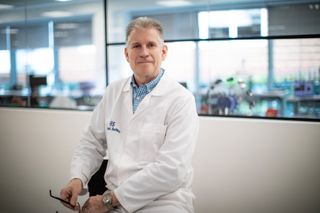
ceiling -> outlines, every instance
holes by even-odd
[[[60,0],[62,1],[54,0],[0,0],[0,5],[9,5],[15,7],[23,7],[27,6],[29,7],[43,5],[49,6],[55,4],[66,4],[82,2],[88,2],[91,0],[64,0],[66,1]]]
[[[183,2],[189,2],[193,6],[203,5],[218,6],[222,6],[247,5],[272,5],[287,4],[310,3],[320,2],[319,1],[313,0],[178,0],[178,1]],[[76,3],[98,1],[100,2],[104,0],[43,0],[0,0],[0,9],[2,5],[10,5],[14,7],[22,7],[29,6],[27,7],[38,6],[50,6],[60,4],[74,4]],[[131,4],[135,8],[153,6],[153,7],[157,5],[157,7],[162,8],[166,6],[161,5],[156,2],[164,2],[165,0],[112,0],[107,0],[108,4],[112,4],[112,6],[121,7],[123,4],[127,9]],[[178,2],[175,0],[167,0],[165,2]]]

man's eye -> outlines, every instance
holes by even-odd
[[[149,47],[153,47],[157,46],[153,43],[148,44]]]
[[[140,46],[138,45],[133,45],[132,48],[138,48]]]

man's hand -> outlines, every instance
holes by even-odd
[[[69,202],[71,205],[76,206],[78,197],[83,188],[82,183],[83,182],[79,179],[75,178],[76,179],[72,179],[60,192],[60,195],[61,199],[62,199]],[[73,208],[70,206],[64,203],[62,204],[69,208],[75,210],[75,208]]]
[[[108,209],[108,207],[104,205],[103,200],[103,196],[101,195],[97,195],[95,196],[89,197],[87,201],[85,203],[82,208],[82,213],[105,213],[111,210],[112,209]]]

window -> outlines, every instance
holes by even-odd
[[[307,119],[320,120],[320,60],[319,56],[320,42],[320,4],[313,1],[298,0],[294,1],[281,0],[277,1],[230,1],[192,0],[164,1],[140,0],[136,1],[124,0],[40,1],[14,1],[0,6],[0,105],[54,108],[92,109],[100,99],[106,84],[133,74],[124,57],[123,50],[125,46],[125,28],[130,20],[140,16],[150,16],[162,22],[165,29],[164,37],[169,47],[168,56],[162,66],[176,79],[192,91],[196,99],[198,111],[200,115],[255,117],[272,117],[290,119]]]
[[[105,52],[105,39],[104,0],[66,1],[26,1],[10,1],[0,8],[0,52],[1,56],[0,75],[1,86],[0,91],[1,105],[10,106],[15,106],[53,108],[93,109],[102,96],[106,83]]]
[[[108,0],[107,5],[107,23],[108,73],[110,82],[132,74],[129,67],[124,59],[123,50],[125,43],[125,27],[130,20],[140,16],[148,16],[161,21],[165,29],[165,39],[169,47],[168,57],[162,66],[178,81],[187,86],[195,95],[199,114],[206,115],[238,116],[245,117],[263,117],[319,119],[320,106],[318,97],[320,60],[319,55],[320,28],[318,24],[320,17],[316,11],[319,5],[311,2],[297,1],[291,3],[287,1],[267,2],[258,1],[254,2],[248,1],[239,2],[207,1],[137,1],[133,4],[127,0]]]
[[[233,10],[211,11],[210,12],[204,11],[198,13],[199,36],[201,39],[210,38],[225,38],[229,37],[232,38],[243,37],[262,36],[266,36],[268,31],[267,18],[267,11],[264,7],[260,9],[249,9]]]

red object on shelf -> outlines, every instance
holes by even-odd
[[[272,108],[268,108],[265,114],[266,117],[277,117],[278,115],[278,110]]]

